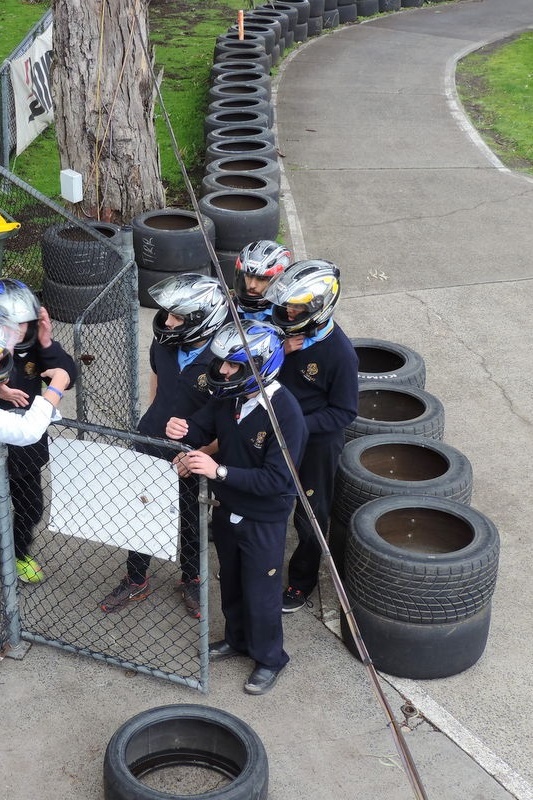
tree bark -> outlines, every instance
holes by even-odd
[[[84,198],[81,204],[84,213],[96,219],[127,223],[140,212],[165,207],[165,194],[160,175],[153,117],[155,95],[151,73],[142,44],[151,59],[151,50],[148,39],[148,0],[53,0],[54,21],[53,38],[52,89],[57,137],[62,169],[69,168],[83,174]]]

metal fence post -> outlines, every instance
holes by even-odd
[[[10,135],[9,116],[9,65],[6,60],[0,69],[0,108],[1,112],[0,131],[1,152],[0,153],[0,165],[9,168]]]
[[[11,501],[7,463],[7,446],[0,442],[0,573],[2,596],[6,623],[7,641],[9,648],[6,654],[10,657],[20,659],[29,650],[29,644],[22,641],[19,609],[17,597],[17,579],[11,508]]]

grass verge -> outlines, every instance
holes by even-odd
[[[467,56],[458,63],[456,71],[456,84],[460,99],[472,122],[488,145],[509,168],[533,174],[533,138],[531,134],[533,123],[533,32],[529,32],[491,44]]]

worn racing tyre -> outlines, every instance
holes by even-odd
[[[206,173],[216,173],[239,172],[248,174],[252,176],[268,178],[276,182],[279,187],[280,181],[280,169],[279,165],[276,161],[262,157],[244,157],[235,156],[217,159],[208,163],[205,168]]]
[[[353,514],[349,524],[344,567],[345,586],[349,594],[368,609],[388,618],[416,624],[454,623],[475,615],[490,602],[495,589],[499,556],[499,536],[495,524],[479,511],[459,502],[438,497],[417,496],[407,497],[381,497],[361,507]]]
[[[214,101],[208,106],[207,113],[210,114],[225,111],[253,111],[258,112],[266,116],[268,120],[268,127],[272,127],[274,119],[274,112],[272,104],[264,98],[241,98],[230,97],[223,100]]]
[[[134,251],[137,265],[142,269],[168,273],[185,272],[196,272],[200,268],[210,264],[210,257],[196,213],[179,209],[169,208],[145,212],[132,219]],[[214,246],[215,238],[215,229],[211,220],[204,216],[203,223],[210,241]]]
[[[336,514],[346,522],[355,510],[364,504],[379,497],[393,495],[423,495],[449,498],[467,504],[471,499],[473,476],[471,463],[465,455],[450,445],[437,440],[406,434],[377,434],[352,440],[346,444],[340,458],[335,480],[334,505]]]
[[[425,363],[421,355],[404,345],[389,341],[370,338],[352,338],[350,340],[356,351],[359,359],[359,370],[358,375],[359,381],[385,381],[400,384],[411,384],[424,388],[426,375]]]
[[[264,117],[265,123],[263,126],[259,125],[228,125],[211,130],[206,137],[206,146],[223,141],[239,139],[253,140],[253,139],[270,142],[271,144],[275,144],[275,135],[271,128],[268,127],[268,122],[266,117]]]
[[[443,405],[439,399],[425,390],[413,385],[402,385],[391,383],[363,382],[359,387],[358,417],[345,428],[345,440],[349,441],[365,435],[392,433],[403,433],[422,436],[432,439],[443,439],[445,414]]]
[[[442,678],[463,672],[477,662],[484,652],[490,627],[491,607],[490,603],[475,615],[467,618],[458,623],[426,624],[407,623],[387,618],[373,612],[348,595],[349,600],[359,629],[375,668],[390,675],[418,680]],[[359,658],[357,647],[350,630],[345,615],[341,613],[341,633],[344,642],[352,654]]]
[[[204,135],[207,137],[210,132],[227,127],[235,128],[235,126],[244,127],[252,126],[261,128],[262,130],[270,128],[270,119],[263,113],[252,110],[238,109],[240,110],[225,110],[207,114],[204,120]]]
[[[277,162],[277,158],[278,152],[275,144],[264,139],[245,139],[240,137],[227,141],[214,143],[206,148],[205,157],[205,163],[206,165],[215,160],[220,158],[240,156],[244,157],[253,156],[251,157],[259,156],[263,158]]]
[[[240,255],[240,251],[225,251],[217,249],[215,252],[221,268],[225,282],[231,290],[233,286],[235,273],[235,266],[237,257]],[[213,275],[216,275],[216,269],[213,264],[212,271]]]
[[[254,36],[252,40],[247,38],[240,40],[233,36],[234,31],[230,37],[227,33],[224,38],[218,37],[215,45],[213,61],[217,62],[222,58],[232,57],[238,53],[255,54],[267,55],[268,70],[270,70],[272,63],[272,56],[266,53],[263,42],[260,38]]]
[[[223,250],[240,250],[249,242],[264,239],[275,240],[279,231],[280,215],[279,204],[269,197],[255,193],[235,190],[231,191],[225,191],[213,192],[200,198],[198,202],[202,213],[213,220],[216,232],[216,247]]]
[[[94,236],[79,225],[67,224],[50,225],[44,232],[41,239],[43,269],[46,276],[53,281],[71,286],[91,286],[107,284],[123,267],[122,256],[112,247],[107,246],[106,242]],[[85,224],[113,244],[118,244],[121,234],[121,228],[115,224],[92,221]]]
[[[261,20],[264,18],[271,21],[275,20],[279,22],[280,28],[280,38],[284,39],[289,31],[289,19],[288,14],[278,10],[269,5],[270,6],[259,6],[254,8],[252,13],[254,18],[257,18]]]
[[[225,87],[243,84],[253,87],[259,87],[264,89],[267,93],[269,101],[271,98],[271,80],[270,75],[264,73],[259,67],[248,72],[239,70],[227,72],[215,77],[211,90],[218,86]]]
[[[106,290],[108,284],[86,285],[68,285],[55,281],[45,276],[43,280],[42,291],[42,301],[53,320],[69,323],[75,323],[83,313],[87,311],[90,304]],[[101,300],[84,318],[84,322],[91,324],[110,321],[123,316],[126,311],[124,304],[125,299],[119,287],[114,286],[105,293]]]
[[[308,37],[317,36],[321,34],[323,30],[323,16],[313,17],[310,16],[307,22],[307,33]]]
[[[298,21],[298,9],[293,6],[283,2],[275,2],[262,7],[270,9],[273,8],[287,16],[289,24],[288,28],[290,32],[294,32],[294,28]]]
[[[271,65],[271,57],[262,49],[254,50],[253,48],[247,51],[239,50],[231,50],[220,54],[214,62],[211,72],[211,81],[214,77],[213,70],[217,67],[229,63],[237,64],[240,62],[247,63],[249,68],[255,69],[256,67],[263,70],[268,75]]]
[[[242,172],[236,172],[232,173],[228,172],[209,172],[204,175],[201,186],[200,193],[201,196],[214,192],[234,189],[257,193],[270,197],[278,203],[280,194],[280,188],[277,182],[267,178],[259,176],[253,176],[248,173]]]
[[[357,7],[355,3],[350,3],[352,4],[339,5],[338,10],[339,24],[345,24],[351,22],[355,22],[358,18]]]
[[[339,12],[337,8],[330,10],[325,10],[323,17],[323,29],[332,29],[338,27],[340,21],[340,17]]]
[[[284,5],[289,5],[296,9],[298,13],[297,20],[297,24],[301,24],[306,23],[310,16],[310,4],[309,0],[284,0]],[[280,4],[275,4],[275,7],[282,10]]]
[[[388,12],[399,11],[401,7],[401,0],[379,0],[379,12]]]
[[[370,16],[374,14],[379,13],[379,0],[356,0],[358,16]]]
[[[268,791],[268,762],[266,752],[260,738],[246,723],[235,716],[219,709],[192,704],[162,706],[144,711],[128,720],[113,734],[106,749],[103,772],[105,800],[192,800],[266,800]],[[187,777],[186,769],[192,767],[195,772],[185,788],[199,790],[176,794],[156,789],[140,779],[165,768],[174,768],[181,777]],[[183,779],[178,782],[183,787]]]

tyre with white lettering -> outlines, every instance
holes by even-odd
[[[195,212],[178,209],[161,209],[144,212],[132,220],[134,249],[136,262],[139,268],[156,271],[160,273],[195,272],[210,265],[210,257],[201,227]],[[208,239],[214,246],[215,238],[215,229],[212,220],[204,216],[202,220]]]
[[[424,388],[426,375],[426,369],[423,357],[418,353],[405,345],[385,340],[370,338],[352,338],[350,340],[359,357],[359,381],[392,382],[399,384],[410,384]]]
[[[95,221],[89,221],[83,226],[69,223],[49,226],[44,232],[41,240],[42,260],[44,273],[51,281],[72,286],[88,286],[105,285],[119,272],[123,265],[121,254],[107,243],[114,245],[118,244],[121,236],[121,227],[114,224]]]
[[[215,708],[192,704],[162,706],[146,710],[128,720],[113,734],[106,749],[103,772],[105,800],[190,800],[191,796],[199,800],[267,800],[269,772],[266,751],[259,737],[251,727],[234,715]],[[175,793],[176,787],[180,787],[179,793]]]

